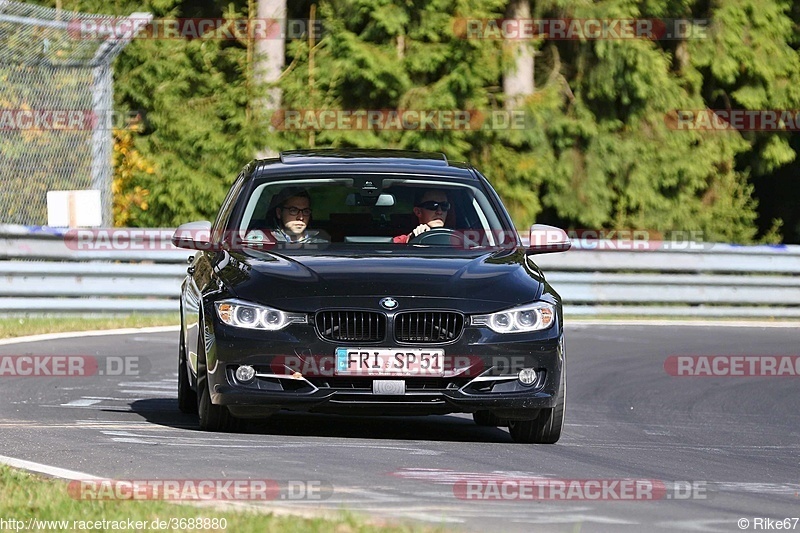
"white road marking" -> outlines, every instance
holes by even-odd
[[[177,379],[173,380],[167,380],[144,382],[146,381],[138,382],[135,381],[131,382],[120,382],[116,385],[123,388],[128,387],[154,388],[156,389],[174,389],[177,385]]]
[[[130,398],[104,397],[90,396],[89,396],[82,396],[82,398],[87,399],[105,400],[112,401],[125,401],[127,402],[131,400]]]
[[[165,339],[161,339],[148,337],[136,336],[131,339],[132,341],[137,342],[153,343],[166,344],[173,344],[175,340],[171,339],[169,340]],[[174,327],[177,332],[178,326],[174,326]]]
[[[398,513],[405,517],[422,521],[437,523],[465,523],[466,519],[457,518],[450,516],[446,516],[445,513],[424,512],[410,511],[401,511]]]
[[[149,441],[144,439],[136,438],[116,437],[111,439],[113,442],[124,443],[137,444],[152,445],[156,445],[161,444],[157,441]]]
[[[56,405],[49,405],[45,404],[38,407],[49,408],[65,408],[78,409],[101,410],[106,410],[119,412],[123,410],[127,410],[129,412],[134,412],[128,407],[113,405],[98,404],[94,405],[70,405],[66,404]]]
[[[116,430],[118,431],[102,431],[103,434],[114,437],[145,437],[145,435],[141,435],[127,431],[122,431]],[[175,436],[170,438],[176,438]]]
[[[391,446],[367,444],[355,444],[351,442],[328,442],[286,441],[266,443],[254,443],[249,439],[244,438],[232,439],[228,436],[223,437],[217,436],[199,437],[195,435],[188,436],[178,435],[145,435],[129,432],[101,430],[102,433],[116,442],[127,442],[133,444],[158,444],[168,446],[191,447],[219,447],[222,441],[227,448],[251,449],[311,448],[319,448],[323,447],[336,448],[360,448],[374,450],[382,449],[403,452],[413,455],[438,456],[446,452],[413,447]],[[157,432],[159,428],[150,428]]]
[[[542,515],[538,515],[531,519],[512,519],[511,521],[515,523],[546,524],[586,523],[586,522],[602,524],[617,525],[639,525],[639,522],[597,515],[558,513],[560,514]]]
[[[641,450],[651,450],[659,451],[667,449],[689,450],[696,451],[721,453],[724,450],[730,451],[773,450],[779,450],[800,449],[800,442],[781,445],[755,445],[725,444],[721,443],[700,445],[686,445],[679,442],[637,443],[630,443],[622,444],[615,442],[596,441],[591,443],[579,442],[559,441],[559,446],[566,446],[584,448],[601,448],[606,449],[610,446],[614,446],[618,449]]]
[[[756,493],[760,494],[765,493],[795,495],[800,493],[800,484],[794,483],[770,483],[748,482],[715,482],[710,484],[711,488],[721,491],[732,492],[743,492]]]
[[[475,472],[462,472],[444,469],[410,468],[404,468],[390,474],[390,475],[404,479],[423,481],[440,484],[453,484],[459,481],[469,480],[473,479],[481,481],[502,481],[508,479],[531,478],[545,478],[545,474],[527,472],[511,471]]]
[[[129,328],[106,330],[97,330],[43,334],[4,339],[0,339],[0,345],[10,345],[14,344],[75,338],[133,334],[138,333],[149,333],[178,332],[180,328],[179,324],[174,326],[160,326],[140,328]]]
[[[706,520],[696,519],[698,520],[674,521],[670,521],[654,523],[652,527],[660,527],[682,531],[713,532],[729,532],[736,519],[733,518],[729,520],[720,520],[716,519]],[[718,529],[712,526],[716,524],[722,525],[724,529]]]
[[[151,389],[145,390],[124,389],[117,391],[124,394],[132,394],[142,396],[145,398],[138,398],[141,399],[154,399],[167,398],[172,399],[177,398],[177,391],[173,391],[175,393],[168,396],[164,396],[164,392],[173,392],[171,391],[166,391],[162,392],[157,395],[153,395],[155,391]],[[126,398],[125,401],[131,401],[131,398]]]
[[[0,463],[13,467],[50,476],[71,480],[99,480],[103,478],[80,472],[29,461],[0,455]]]
[[[152,422],[144,420],[140,421],[126,421],[128,422],[115,421],[80,420],[76,420],[74,424],[81,426],[98,426],[102,427],[124,425],[125,427],[132,426],[141,426],[141,429],[151,429],[166,430],[170,429],[169,427],[159,426],[153,426]]]
[[[74,400],[64,404],[60,404],[61,407],[86,407],[90,406],[95,405],[103,401],[99,399],[91,399],[81,398],[83,399]]]
[[[762,321],[754,320],[750,321],[744,320],[704,320],[700,319],[696,320],[635,320],[629,319],[625,320],[581,319],[577,317],[571,316],[566,329],[574,328],[578,329],[588,327],[607,326],[616,327],[639,326],[650,326],[711,327],[760,328],[796,328],[800,327],[800,322],[796,321]]]
[[[672,433],[668,430],[644,430],[644,433],[648,435],[655,436],[672,436]]]

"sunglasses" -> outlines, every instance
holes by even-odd
[[[443,202],[427,201],[419,204],[416,206],[418,207],[433,211],[440,209],[444,212],[448,211],[452,205],[448,202]]]
[[[297,216],[300,212],[305,217],[309,217],[313,211],[309,208],[302,209],[295,207],[282,207],[282,209],[289,213],[290,216]]]

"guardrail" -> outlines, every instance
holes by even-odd
[[[566,314],[643,316],[651,315],[800,318],[800,246],[737,246],[724,244],[690,243],[677,247],[673,242],[637,250],[598,241],[576,240],[571,252],[537,256],[536,261],[564,300]],[[186,261],[191,252],[174,248],[169,241],[173,230],[132,229],[108,230],[106,241],[96,239],[90,247],[82,247],[78,241],[66,239],[64,234],[43,228],[0,227],[0,313],[84,313],[177,311],[179,286],[186,273]]]

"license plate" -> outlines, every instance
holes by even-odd
[[[427,349],[409,348],[405,349],[389,348],[347,348],[341,347],[336,349],[336,375],[390,376],[442,376],[444,372],[444,351],[440,349]]]

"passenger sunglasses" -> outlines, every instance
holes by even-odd
[[[433,211],[440,209],[445,212],[449,210],[452,205],[448,202],[443,202],[428,201],[418,204],[417,207],[418,207]]]
[[[294,207],[283,207],[281,208],[288,212],[290,216],[297,216],[300,212],[305,217],[309,217],[313,211],[309,208],[302,209]]]

